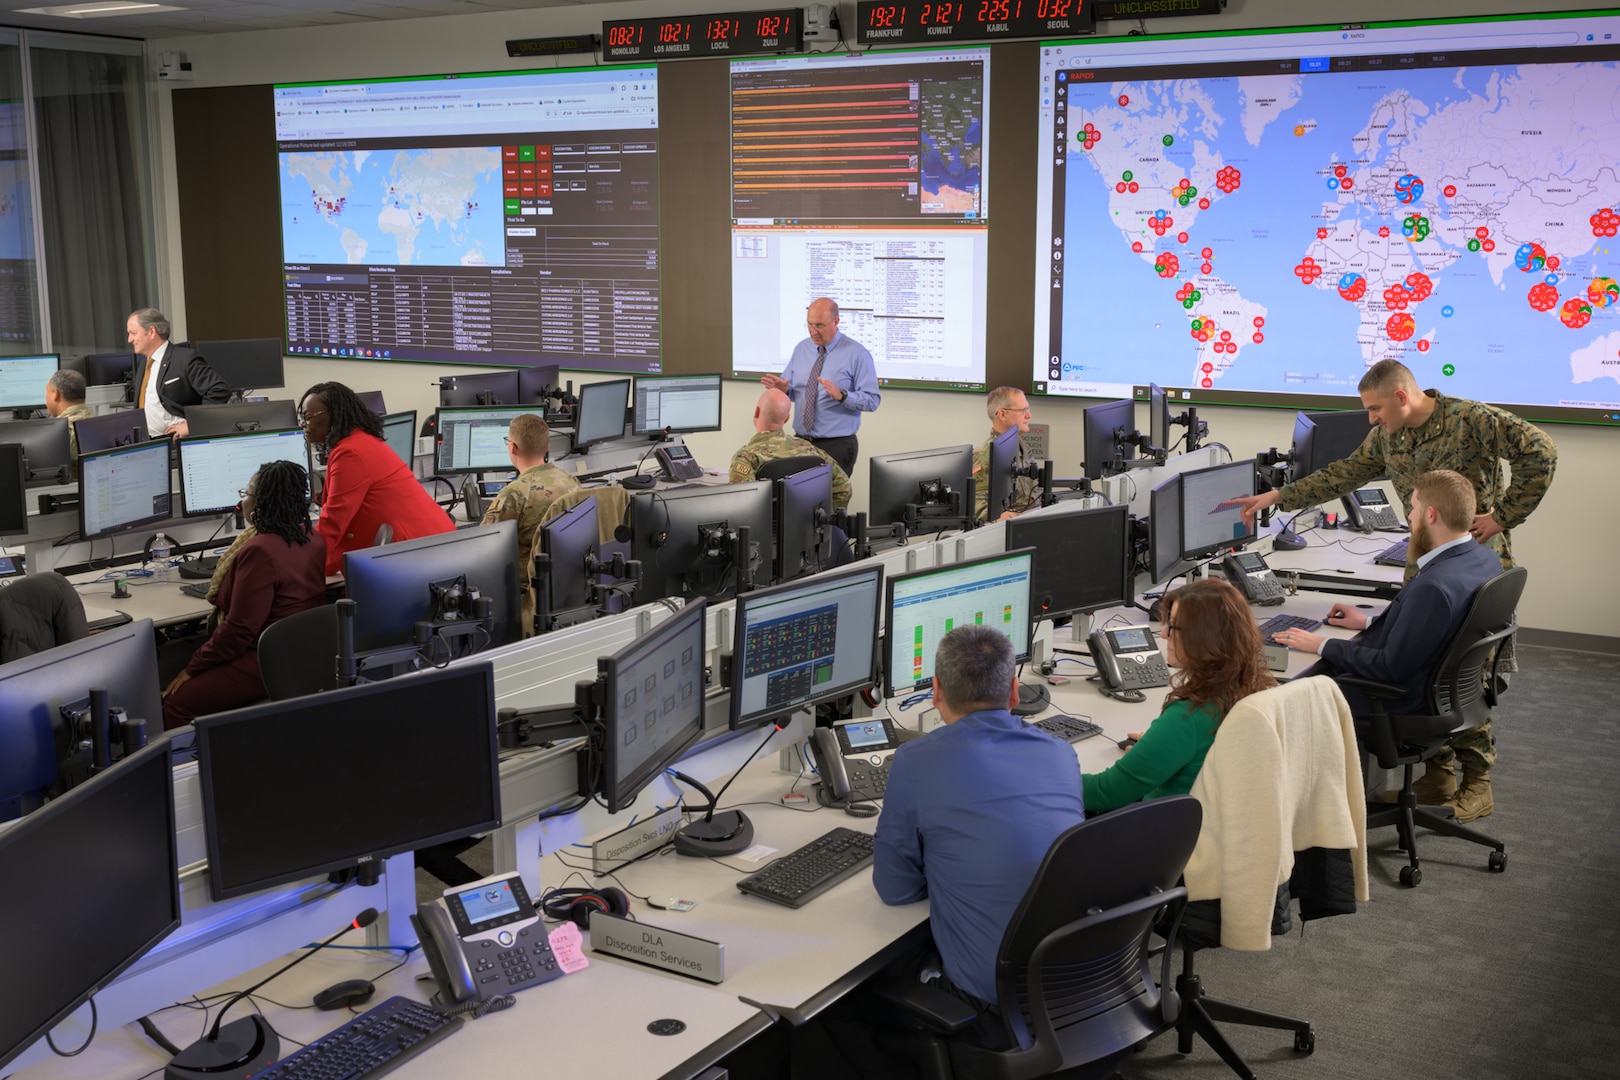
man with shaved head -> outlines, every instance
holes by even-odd
[[[852,472],[858,456],[858,432],[862,413],[877,410],[881,399],[874,363],[869,350],[839,331],[839,307],[832,299],[823,297],[809,303],[806,319],[810,336],[798,344],[782,376],[766,375],[761,379],[766,388],[784,393],[798,409],[794,431],[830,455],[848,475]]]
[[[787,458],[807,456],[816,457],[832,465],[834,510],[846,508],[851,496],[851,486],[848,475],[833,457],[807,440],[789,434],[783,429],[791,414],[791,404],[786,394],[777,389],[767,389],[759,397],[754,414],[755,435],[732,456],[729,479],[732,484],[756,480],[759,469],[767,462]]]

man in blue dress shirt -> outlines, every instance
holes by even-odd
[[[1007,925],[1053,841],[1084,818],[1081,776],[1072,747],[1010,713],[1019,696],[1013,651],[1007,636],[987,626],[963,626],[944,635],[934,657],[933,702],[946,726],[900,747],[895,753],[875,838],[873,884],[884,903],[895,905],[931,900],[931,931],[944,969],[934,983],[979,1008],[981,1022],[975,1033],[987,1045],[1006,1044],[1005,1025],[990,1004],[996,1001],[995,959]]]
[[[853,478],[858,452],[858,432],[862,413],[878,409],[881,399],[873,358],[865,347],[839,332],[839,307],[832,299],[819,297],[810,304],[806,316],[810,336],[798,344],[782,376],[764,375],[763,385],[787,394],[796,407],[795,432],[828,454]]]

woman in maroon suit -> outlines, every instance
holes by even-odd
[[[326,573],[335,574],[342,572],[344,552],[372,546],[380,525],[390,525],[394,542],[452,531],[455,523],[424,489],[412,471],[383,440],[380,417],[367,408],[348,386],[330,381],[311,387],[301,401],[300,416],[306,439],[327,467],[322,506],[316,530],[326,543]]]
[[[164,727],[181,727],[198,717],[259,701],[266,696],[257,657],[258,636],[272,623],[325,602],[325,543],[309,526],[306,498],[308,476],[302,467],[286,460],[263,464],[242,492],[242,515],[257,532],[234,551],[214,602],[222,615],[218,627],[164,691]]]

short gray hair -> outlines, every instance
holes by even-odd
[[[1007,706],[1015,670],[1015,659],[1011,641],[1006,634],[989,627],[970,625],[951,630],[940,641],[935,652],[934,669],[944,701],[954,710],[965,712]]]
[[[83,374],[69,369],[60,369],[49,378],[48,386],[54,389],[68,402],[79,403],[86,399],[86,380]]]
[[[154,308],[141,308],[132,313],[131,317],[136,319],[138,323],[142,328],[155,331],[157,335],[166,341],[170,338],[172,330],[170,322],[164,314]]]
[[[992,390],[988,395],[986,404],[988,417],[993,420],[1001,409],[1011,408],[1015,395],[1022,395],[1023,391],[1015,387],[1007,386],[1001,386]]]

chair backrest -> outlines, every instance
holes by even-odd
[[[17,579],[0,591],[0,662],[8,662],[86,637],[89,632],[83,602],[72,584],[59,574],[47,572]]]
[[[261,633],[258,643],[258,660],[267,695],[272,700],[282,700],[338,688],[337,668],[338,638],[338,610],[335,604],[324,604],[272,623]]]
[[[804,455],[773,460],[762,464],[757,471],[756,480],[776,480],[809,469],[824,465],[826,460],[817,455]]]
[[[1428,703],[1430,716],[1456,718],[1455,729],[1466,730],[1479,726],[1488,718],[1491,701],[1487,701],[1484,668],[1498,644],[1514,632],[1516,610],[1527,580],[1527,571],[1522,567],[1513,567],[1490,579],[1476,591],[1462,625],[1444,653],[1428,690]]]
[[[625,522],[630,502],[630,492],[616,484],[577,488],[558,495],[547,509],[541,520],[542,525],[552,520],[587,498],[595,497],[597,501],[600,541],[605,544],[614,541],[616,529]],[[538,535],[536,535],[534,550],[540,550]]]
[[[1069,1067],[1120,1052],[1151,1035],[1160,1025],[1160,990],[1149,971],[1148,938],[1162,909],[1186,898],[1176,884],[1197,840],[1202,820],[1202,807],[1188,796],[1173,796],[1132,805],[1074,826],[1055,839],[1007,927],[997,957],[997,991],[1004,1017],[1023,1016],[1034,1041],[1029,1050],[1017,1052],[1026,1067]],[[952,1054],[980,1057],[974,1048],[953,1046]]]

